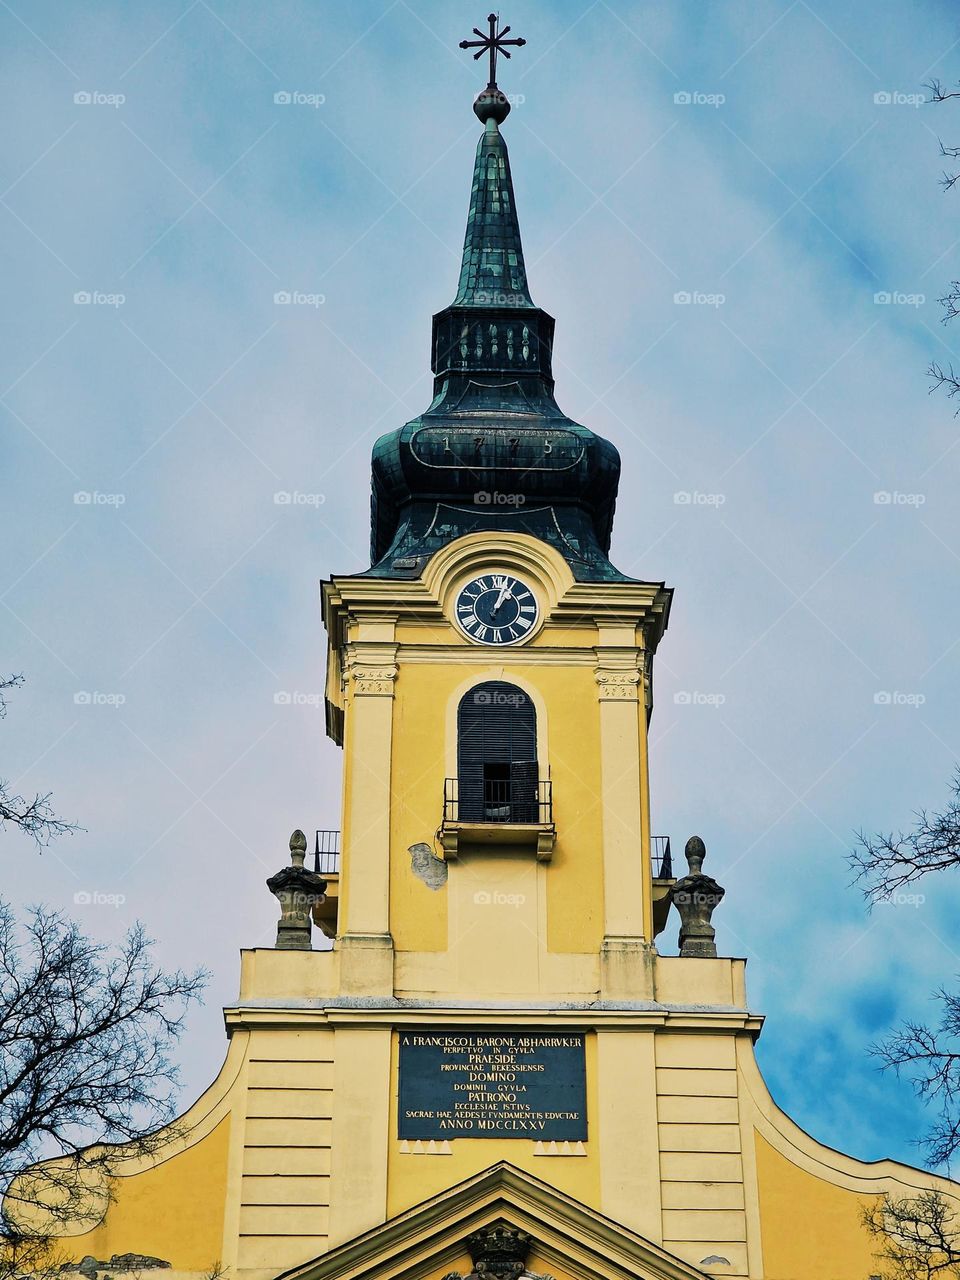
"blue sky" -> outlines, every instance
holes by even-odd
[[[142,917],[166,962],[213,969],[207,1006],[192,1015],[182,1051],[186,1093],[195,1095],[215,1073],[224,1048],[218,1007],[236,994],[238,947],[270,944],[277,910],[262,882],[282,864],[290,829],[338,825],[340,755],[324,737],[318,579],[367,567],[369,446],[429,403],[429,315],[454,297],[477,127],[469,105],[482,77],[456,44],[484,14],[464,3],[171,0],[156,5],[0,3],[6,155],[0,171],[3,281],[3,665],[27,674],[3,728],[3,770],[25,790],[53,788],[58,808],[88,829],[37,857],[27,839],[6,834],[4,892],[20,905],[41,900],[74,912],[90,932],[111,938]],[[518,3],[502,17],[530,41],[500,77],[519,102],[506,126],[533,297],[558,318],[555,368],[561,407],[617,443],[624,463],[612,558],[622,570],[676,587],[671,625],[659,652],[652,746],[655,827],[681,844],[694,831],[706,838],[709,869],[729,891],[717,918],[721,951],[746,956],[752,1004],[769,1016],[758,1054],[777,1100],[813,1135],[862,1157],[916,1158],[911,1143],[925,1121],[906,1084],[878,1075],[865,1049],[899,1019],[931,1013],[930,992],[960,972],[955,878],[918,885],[923,900],[866,911],[844,864],[854,829],[907,826],[914,808],[942,803],[960,747],[957,710],[960,428],[947,401],[926,395],[925,365],[950,359],[958,334],[940,326],[936,297],[958,272],[957,198],[940,194],[938,139],[960,141],[958,110],[915,103],[927,78],[960,79],[960,22],[948,4],[777,1]],[[314,295],[315,304],[276,306],[276,291]],[[277,491],[323,496],[278,506]]]

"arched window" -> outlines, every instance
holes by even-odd
[[[531,698],[519,688],[506,682],[490,681],[474,687],[463,696],[458,709],[458,815],[461,822],[533,823],[538,821],[538,779],[536,712]]]

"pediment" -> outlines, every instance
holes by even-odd
[[[473,1269],[466,1239],[484,1228],[501,1222],[532,1237],[526,1274],[538,1280],[548,1275],[556,1280],[707,1280],[704,1273],[653,1243],[509,1163],[503,1161],[316,1258],[284,1273],[281,1280],[440,1280],[457,1273],[464,1277]]]

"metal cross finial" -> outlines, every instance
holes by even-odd
[[[512,28],[508,25],[498,32],[499,14],[488,15],[489,35],[474,27],[474,32],[480,39],[470,41],[464,40],[459,43],[461,48],[477,48],[473,60],[478,60],[485,52],[489,53],[490,64],[489,81],[490,85],[496,85],[496,65],[498,52],[508,59],[512,56],[507,46],[524,46],[526,42],[524,38],[504,39]]]

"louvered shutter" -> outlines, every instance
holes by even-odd
[[[510,762],[510,786],[512,821],[518,823],[534,823],[538,821],[538,784],[539,778],[538,763],[535,759]]]
[[[519,689],[505,682],[493,681],[477,686],[466,694],[460,704],[458,718],[458,768],[459,820],[464,821],[534,821],[535,817],[517,817],[515,811],[515,787],[520,787],[519,797],[525,814],[536,810],[536,783],[538,772],[536,757],[536,718],[532,701]]]
[[[458,778],[457,782],[459,803],[457,816],[460,821],[483,821],[483,724],[482,707],[475,702],[476,690],[471,690],[460,703],[458,721]]]

